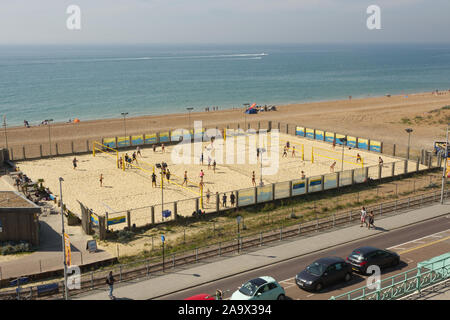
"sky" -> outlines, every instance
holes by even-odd
[[[450,0],[262,0],[0,0],[0,44],[180,44],[191,43],[214,44],[291,43],[450,43],[450,20],[448,16],[450,9]],[[78,5],[81,11],[81,30],[69,30],[66,26],[66,21],[69,17],[66,11],[69,5]],[[366,11],[370,5],[378,5],[381,10],[381,30],[368,30],[366,22],[369,16]]]

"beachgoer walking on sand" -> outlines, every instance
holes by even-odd
[[[358,162],[361,163],[362,159],[359,153],[357,153],[356,160],[357,164]]]
[[[226,193],[225,192],[222,198],[222,206],[225,207],[226,207],[227,197]]]
[[[216,162],[214,159],[213,164],[213,170],[215,174],[216,168]]]
[[[361,223],[360,227],[363,227],[363,224],[366,223],[366,219],[367,213],[365,207],[362,207],[360,214],[360,217]]]
[[[203,165],[204,156],[202,151],[201,155],[200,160],[201,165]]]
[[[153,152],[156,152],[156,148],[157,148],[156,144],[153,144]]]
[[[234,206],[235,202],[235,196],[233,192],[230,194],[230,200],[231,206]]]
[[[203,183],[203,181],[204,173],[202,169],[201,170],[199,175],[200,179],[200,182]]]
[[[335,164],[336,166],[336,161],[335,161],[331,164],[330,168],[330,172],[334,172]]]
[[[102,187],[103,177],[102,173],[101,175],[100,173],[100,178],[99,179],[100,183],[100,187]]]
[[[256,186],[256,184],[255,171],[253,171],[252,174],[252,182],[253,186]]]
[[[334,139],[332,145],[333,151],[335,149],[336,143]]]
[[[290,148],[290,142],[288,141],[287,140],[286,145],[287,150],[291,149]]]
[[[162,151],[162,153],[165,153],[165,145],[163,144],[161,145]]]
[[[304,171],[301,171],[301,179],[305,179],[305,175]]]
[[[282,157],[287,157],[287,147],[285,146],[284,148]]]
[[[141,153],[140,148],[138,145],[136,149],[136,154],[142,157]]]
[[[118,168],[121,169],[123,165],[123,160],[121,156],[119,159],[118,166]]]
[[[208,156],[208,169],[210,169],[211,165],[211,160],[212,160],[210,156]]]
[[[380,155],[379,160],[379,166],[382,167],[384,163],[383,159],[382,159]]]
[[[76,157],[74,157],[73,162],[73,169],[75,170],[77,168],[77,164],[78,160],[77,161]]]
[[[153,171],[152,176],[152,187],[157,187],[156,182],[156,175]]]
[[[256,152],[257,160],[259,158],[260,148],[256,148]]]
[[[185,171],[184,174],[184,180],[182,184],[182,185],[186,184],[187,187],[188,183],[187,171]]]
[[[113,294],[113,289],[114,281],[115,281],[111,270],[109,273],[109,274],[106,279],[106,283],[107,283],[109,287],[109,291],[108,295],[110,299],[115,299],[115,298]]]
[[[167,168],[165,175],[166,173],[166,178],[169,182],[170,180],[170,178],[171,174],[169,169]]]
[[[367,226],[369,230],[370,228],[371,225],[374,229],[375,228],[374,223],[374,215],[373,211],[371,211],[368,216],[368,221]]]
[[[206,193],[206,198],[207,202],[206,200],[207,204],[209,204],[210,196],[210,190],[208,189]]]
[[[295,157],[295,146],[293,146],[292,149],[292,157]]]
[[[132,162],[134,162],[139,163],[137,161],[136,152],[133,152],[132,157]]]

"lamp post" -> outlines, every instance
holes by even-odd
[[[191,107],[188,107],[186,108],[188,112],[188,127],[190,131],[191,129],[190,114],[190,112],[195,108]]]
[[[247,130],[246,115],[247,113],[246,112],[248,108],[250,105],[249,103],[245,103],[243,104],[245,108],[244,114],[245,124],[244,130]]]
[[[53,119],[46,119],[45,122],[47,123],[49,131],[48,134],[49,132],[49,143],[50,157],[52,156],[52,152],[51,139],[51,131],[50,133],[51,122],[53,122]]]
[[[5,138],[5,142],[6,148],[8,151],[8,146],[7,133],[6,126],[7,128],[6,121],[6,115],[4,115],[3,118],[3,123]]]
[[[266,152],[266,149],[264,148],[258,148],[258,150],[260,157],[260,187],[264,186],[264,184],[262,178],[262,168],[263,156],[263,152]]]
[[[64,290],[65,300],[68,300],[68,296],[67,277],[67,268],[66,259],[65,240],[64,219],[64,209],[62,191],[62,181],[64,181],[63,177],[59,177],[60,191],[60,201],[61,211],[62,231],[62,247],[64,258],[64,286]]]
[[[124,120],[124,137],[126,137],[126,117],[128,114],[128,112],[122,112],[121,115],[123,116]]]
[[[446,183],[447,173],[448,152],[448,144],[449,128],[449,124],[447,124],[446,142],[445,151],[445,162],[443,168],[442,182],[441,193],[441,198],[440,203],[443,204],[444,202],[444,188]]]
[[[240,223],[242,218],[241,216],[237,216],[236,218],[237,224],[237,240],[238,250],[238,254],[240,251]]]
[[[405,130],[408,134],[408,141],[407,154],[407,158],[409,161],[410,155],[410,135],[412,131],[413,133],[413,129],[409,128],[405,129]]]
[[[340,142],[341,140],[342,146],[342,156],[341,171],[343,171],[344,159],[344,155],[345,143],[347,142],[347,138],[339,138]]]

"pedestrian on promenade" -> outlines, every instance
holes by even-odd
[[[101,175],[100,173],[100,178],[99,179],[100,183],[100,187],[102,187],[103,177],[102,173]]]
[[[109,273],[109,274],[106,279],[106,283],[108,284],[109,288],[109,292],[108,294],[109,298],[114,300],[115,298],[115,296],[113,294],[113,289],[114,281],[115,281],[111,270]]]
[[[233,192],[232,192],[230,196],[230,201],[232,208],[234,206],[235,202],[235,196]]]
[[[252,182],[253,186],[256,186],[256,184],[255,171],[253,171],[252,174]]]
[[[360,220],[361,220],[361,224],[360,227],[363,227],[363,224],[366,223],[366,219],[367,213],[365,207],[362,207],[360,215],[361,215]]]
[[[74,157],[73,162],[73,169],[75,170],[77,168],[77,164],[78,160],[77,161],[76,157]]]
[[[216,168],[216,162],[214,158],[213,165],[213,170],[215,174]]]
[[[305,179],[306,176],[305,175],[304,171],[301,171],[301,179]]]
[[[217,289],[216,291],[215,298],[217,300],[222,300],[223,298],[223,292],[221,290]]]
[[[374,221],[374,215],[373,211],[371,211],[368,216],[368,221],[367,226],[369,230],[370,228],[371,225],[375,230]]]

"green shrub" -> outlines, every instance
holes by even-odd
[[[1,243],[0,254],[3,255],[14,254],[24,252],[29,252],[33,251],[29,243],[24,241],[20,241],[22,242],[14,243],[16,242],[11,242]]]
[[[133,239],[134,235],[134,233],[130,231],[126,230],[120,230],[117,237],[118,241],[123,243],[124,242],[128,242]]]

